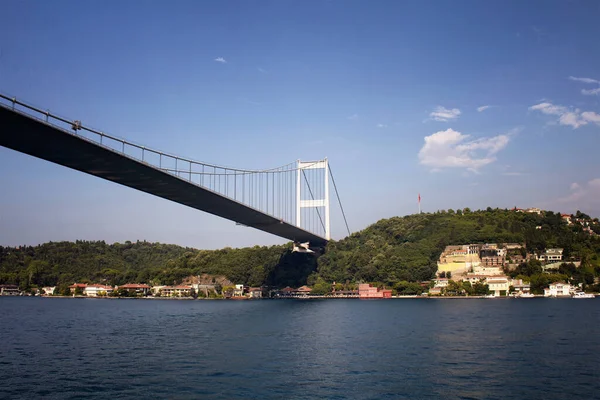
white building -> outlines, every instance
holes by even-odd
[[[544,288],[544,297],[567,297],[571,295],[571,292],[575,291],[574,287],[567,283],[562,282],[558,282],[549,285],[549,288]]]
[[[473,273],[479,275],[503,275],[503,272],[500,266],[477,266],[477,267],[473,267]]]
[[[463,281],[467,281],[471,283],[471,285],[473,285],[477,283],[483,283],[485,284],[486,279],[490,277],[490,276],[482,274],[468,273],[463,279]]]
[[[97,284],[90,284],[92,285],[87,285],[83,290],[84,295],[91,297],[105,296],[113,292],[113,287]]]
[[[541,209],[537,208],[529,208],[525,210],[525,212],[530,213],[534,213],[540,215],[541,215],[542,211]]]
[[[555,248],[553,249],[547,249],[545,253],[546,261],[551,262],[561,261],[563,258],[563,249],[561,248]]]
[[[48,296],[53,295],[56,287],[43,287],[42,290],[43,290],[45,295]]]
[[[447,287],[449,279],[445,278],[436,278],[435,281],[434,287],[438,287],[440,288]]]
[[[500,296],[503,290],[505,295],[508,294],[510,283],[506,276],[493,276],[495,277],[490,277],[486,279],[486,283],[490,291],[496,296]]]
[[[233,295],[235,297],[242,297],[244,294],[244,285],[242,284],[236,284],[235,287]]]
[[[530,284],[525,282],[521,279],[512,279],[512,281],[510,282],[513,287],[515,292],[520,293],[530,293]]]

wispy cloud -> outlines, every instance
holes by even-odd
[[[569,76],[568,79],[579,82],[590,84],[600,85],[600,82],[600,81],[595,79],[589,78],[585,78]],[[582,89],[581,92],[584,95],[600,95],[600,86],[599,87],[591,89]]]
[[[569,76],[568,79],[585,83],[594,84],[600,84],[600,81],[590,78],[583,78],[579,77]]]
[[[524,172],[505,172],[501,174],[505,176],[524,176],[529,175],[528,173]]]
[[[268,72],[264,69],[260,67],[258,67],[257,70],[262,73],[266,73]]]
[[[222,63],[224,64],[228,62],[222,57],[218,57],[213,60],[216,62]]]
[[[591,89],[582,89],[581,93],[585,95],[600,95],[600,86],[599,88]]]
[[[360,117],[359,116],[358,114],[354,114],[349,116],[346,118],[349,120],[356,120]]]
[[[424,138],[425,143],[418,155],[420,164],[430,167],[437,170],[444,168],[464,168],[477,173],[480,168],[496,161],[496,154],[507,146],[510,140],[510,135],[506,134],[470,140],[470,135],[460,133],[451,129],[437,132]]]
[[[600,178],[596,178],[591,180],[586,183],[582,184],[575,182],[571,184],[570,188],[570,192],[568,195],[558,199],[558,203],[572,203],[579,202],[585,198],[595,201],[600,195]]]
[[[545,102],[529,107],[529,110],[534,111],[538,111],[548,115],[558,116],[557,122],[561,125],[570,126],[576,129],[589,123],[594,123],[600,126],[600,115],[594,112],[588,111],[583,112],[579,109],[574,109],[559,105],[555,105],[549,102]]]
[[[381,123],[377,124],[377,127],[380,128],[387,128],[388,125],[386,124],[382,124]]]
[[[461,112],[458,108],[448,109],[442,106],[437,106],[429,115],[430,119],[437,121],[444,122],[451,120],[456,120],[460,116]]]
[[[478,112],[482,112],[492,107],[490,106],[492,105],[483,105],[485,106],[481,106],[477,108],[477,110]]]

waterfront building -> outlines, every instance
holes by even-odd
[[[508,294],[510,285],[508,278],[505,276],[495,276],[493,277],[488,277],[485,282],[488,286],[489,290],[496,296],[499,296]]]
[[[567,297],[571,295],[576,289],[569,284],[564,282],[555,282],[557,283],[550,284],[549,287],[544,289],[544,297]]]
[[[81,283],[75,283],[69,287],[71,295],[72,293],[73,295],[78,288],[83,292],[84,289],[86,288],[87,284]]]
[[[430,287],[428,294],[431,295],[441,295],[442,289],[441,287],[432,287],[431,289]]]
[[[50,287],[43,287],[42,290],[46,296],[53,295],[54,291],[56,287],[54,286]]]
[[[146,295],[150,292],[151,288],[151,287],[145,284],[133,284],[129,283],[131,284],[126,284],[118,287],[119,290],[124,289],[131,293]]]
[[[359,298],[363,299],[386,298],[391,298],[392,290],[386,289],[380,289],[376,287],[373,287],[369,284],[359,284]]]
[[[85,287],[83,291],[84,295],[91,297],[105,296],[110,294],[114,291],[113,287],[99,284],[90,284]]]
[[[244,296],[245,290],[245,288],[243,284],[236,284],[233,293],[233,297],[240,297]]]
[[[0,296],[16,296],[20,295],[20,292],[17,285],[0,285]]]
[[[179,285],[175,286],[163,286],[160,292],[162,297],[189,297],[191,294],[192,286],[188,285]]]
[[[262,298],[262,288],[258,287],[250,287],[248,291],[250,299],[251,298]]]
[[[311,294],[312,290],[311,288],[305,285],[296,290],[296,294],[301,297],[305,297]]]
[[[525,283],[522,279],[513,279],[511,283],[511,286],[513,286],[515,292],[520,293],[530,293],[530,285],[529,283]]]

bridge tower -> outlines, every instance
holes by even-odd
[[[297,162],[297,171],[296,175],[297,180],[296,197],[296,226],[301,227],[301,212],[302,208],[316,208],[318,213],[319,207],[324,209],[325,219],[324,223],[325,239],[331,240],[330,229],[330,212],[329,189],[329,177],[330,173],[327,158],[323,159],[325,160],[304,162],[299,160]],[[314,184],[324,187],[324,190],[316,193],[323,198],[314,198],[314,194],[306,174],[306,170],[324,170],[318,175],[316,179],[322,182],[314,182],[314,178],[312,179]],[[306,182],[305,191],[307,188],[311,199],[304,199],[303,192],[302,177]]]

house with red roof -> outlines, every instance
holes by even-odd
[[[150,285],[142,284],[129,283],[124,285],[118,286],[118,290],[124,289],[131,293],[146,295],[148,294],[151,289]]]
[[[74,294],[77,289],[81,289],[82,293],[84,291],[87,286],[87,284],[81,283],[74,283],[74,284],[69,286],[70,292],[72,294]]]

